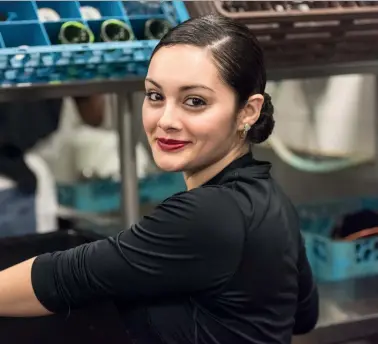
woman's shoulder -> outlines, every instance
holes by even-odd
[[[235,200],[235,198],[230,189],[221,185],[211,185],[209,186],[203,186],[186,191],[179,192],[164,200],[162,204],[170,204],[178,202],[184,202],[190,204],[196,208],[201,208],[206,207],[219,209],[222,207],[237,208],[237,203]]]
[[[175,222],[180,223],[190,221],[197,224],[196,228],[224,228],[228,230],[230,226],[244,227],[245,220],[240,208],[232,195],[232,191],[222,186],[207,186],[196,188],[188,191],[184,191],[173,195],[162,202],[154,211],[160,213],[162,218],[166,217]]]
[[[139,224],[144,228],[153,228],[153,232],[166,237],[175,237],[179,235],[183,236],[196,245],[206,245],[207,242],[209,247],[213,245],[221,247],[225,246],[238,248],[244,239],[245,229],[245,220],[237,205],[229,195],[227,190],[221,187],[200,187],[189,191],[178,193],[168,198],[156,207],[152,213],[144,217]]]

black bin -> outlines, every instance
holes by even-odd
[[[126,344],[130,343],[126,336],[116,308],[111,302],[99,303],[88,308],[71,312],[69,316],[66,314],[35,318],[0,318],[0,344],[6,344],[86,344],[101,344],[105,343],[120,344]],[[55,233],[31,235],[12,238],[0,239],[0,271],[39,254],[72,248],[87,242],[93,241],[94,237],[85,236],[74,231],[59,231]]]

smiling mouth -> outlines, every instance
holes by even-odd
[[[182,141],[170,139],[158,138],[157,141],[157,143],[160,149],[164,151],[176,151],[181,149],[188,145],[191,142],[187,141]]]

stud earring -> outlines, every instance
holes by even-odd
[[[251,127],[247,122],[244,126],[243,134],[243,138],[245,138],[247,136],[248,132],[251,128]]]

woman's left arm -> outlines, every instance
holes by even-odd
[[[204,290],[216,290],[222,287],[234,273],[240,261],[244,238],[244,221],[235,202],[225,190],[214,188],[202,188],[177,195],[165,201],[149,216],[144,217],[139,223],[113,237],[87,244],[65,251],[45,254],[0,273],[0,316],[36,316],[68,311],[102,299],[120,298],[124,301],[143,301],[147,298],[198,292]]]
[[[31,272],[33,263],[35,259],[35,257],[13,267],[0,272],[0,316],[14,317],[27,316],[42,316],[52,314],[45,308],[44,308],[37,298],[34,292],[31,281]]]

